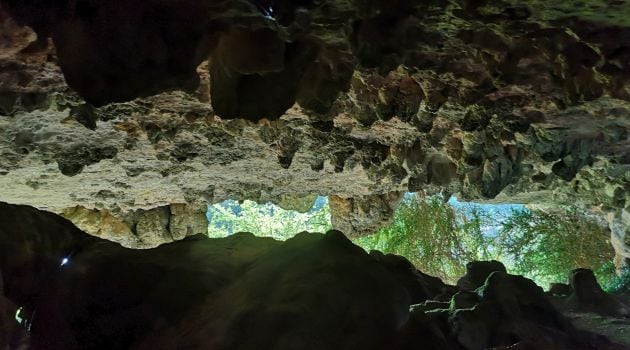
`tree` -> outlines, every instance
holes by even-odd
[[[281,240],[285,240],[302,231],[317,232],[325,232],[331,229],[329,208],[327,204],[306,213],[302,213],[282,209],[271,203],[260,204],[247,200],[240,204],[235,201],[228,201],[209,207],[208,213],[209,219],[208,236],[213,237],[224,237],[235,232],[250,232],[258,236],[270,237]]]
[[[602,283],[611,278],[612,271],[609,267],[614,256],[612,247],[609,242],[609,233],[585,212],[574,207],[563,208],[559,207],[552,211],[536,209],[515,210],[504,222],[496,243],[499,257],[508,262],[513,273],[519,273],[533,279],[538,283],[544,285],[554,282],[566,281],[569,270],[577,268],[588,268],[594,270]]]
[[[579,267],[592,269],[603,286],[611,285],[611,289],[624,283],[624,279],[615,277],[612,259],[614,254],[609,242],[609,233],[589,214],[576,208],[557,208],[553,211],[526,208],[514,210],[501,220],[497,217],[491,217],[476,209],[469,210],[455,209],[438,197],[423,199],[413,198],[405,199],[395,213],[392,223],[371,236],[355,239],[355,243],[367,250],[378,250],[403,256],[410,260],[418,269],[452,283],[465,273],[465,266],[468,261],[493,259],[502,261],[511,273],[523,275],[546,287],[553,282],[566,281],[569,271]],[[486,230],[495,226],[498,221],[499,230]]]
[[[465,265],[472,260],[501,260],[511,273],[521,274],[544,286],[552,282],[565,281],[570,270],[580,267],[593,269],[602,286],[610,285],[611,290],[620,289],[616,286],[628,284],[628,275],[616,279],[612,262],[613,250],[609,242],[609,234],[587,213],[576,208],[557,208],[552,211],[536,209],[520,209],[509,211],[507,217],[495,211],[492,216],[475,206],[455,208],[438,196],[422,199],[415,196],[406,196],[395,213],[391,224],[372,235],[354,239],[354,243],[368,250],[378,250],[403,256],[410,260],[418,269],[452,283],[465,273]],[[330,212],[327,204],[318,206],[307,213],[301,213],[284,210],[270,203],[260,204],[250,201],[242,202],[227,201],[209,208],[210,223],[208,232],[211,237],[223,237],[236,232],[251,232],[257,235],[284,240],[302,231],[325,232],[331,229]]]
[[[465,272],[466,263],[475,260],[486,260],[490,258],[490,245],[491,237],[484,235],[483,229],[486,218],[479,210],[471,210],[468,215],[455,209],[441,198],[436,196],[424,200],[415,196],[405,198],[395,213],[392,223],[371,236],[361,237],[354,240],[356,244],[367,250],[378,250],[403,256],[410,260],[417,268],[426,273],[439,277],[445,281],[453,283]]]

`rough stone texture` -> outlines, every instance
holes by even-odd
[[[615,350],[627,349],[595,334],[577,330],[547,299],[541,288],[528,279],[500,272],[492,272],[476,293],[467,292],[454,294],[448,308],[441,307],[446,303],[433,301],[448,287],[436,278],[424,275],[403,258],[375,252],[369,254],[351,243],[341,232],[331,231],[326,234],[302,233],[284,242],[243,233],[216,240],[200,235],[146,250],[134,250],[82,233],[66,219],[28,207],[0,203],[0,280],[5,294],[0,299],[0,320],[7,321],[16,313],[13,304],[23,306],[22,315],[31,326],[26,340],[20,326],[13,324],[0,330],[18,334],[0,333],[0,348],[17,347],[13,340],[30,342],[26,348],[51,350],[96,349],[275,349],[280,350],[313,349],[470,350],[486,349]],[[63,257],[70,258],[64,266],[58,265]]]
[[[88,209],[80,206],[64,210],[61,215],[72,222],[82,230],[99,237],[111,240],[129,248],[151,248],[163,243],[180,240],[188,236],[207,233],[208,225],[205,206],[195,206],[183,204],[171,204],[171,205],[154,208],[147,210],[139,210],[119,216],[115,216],[107,210]]]
[[[582,344],[584,336],[579,336],[573,327],[551,304],[545,297],[542,288],[538,287],[534,282],[521,276],[509,275],[502,272],[493,272],[479,291],[478,295],[472,294],[477,298],[472,307],[467,307],[456,310],[450,314],[448,321],[454,335],[462,346],[467,350],[492,348],[502,346],[507,348],[516,342],[520,348],[542,349],[546,348],[553,349],[566,347],[587,349],[593,347],[586,344]],[[571,337],[567,334],[576,334]]]
[[[286,1],[268,4],[274,7],[275,18],[265,16],[255,1],[238,0],[165,2],[157,0],[130,2],[125,0],[80,2],[70,1],[47,2],[6,0],[1,3],[20,23],[30,25],[41,38],[52,36],[59,55],[59,61],[69,85],[92,104],[101,105],[175,89],[195,91],[200,79],[195,69],[210,57],[212,104],[224,116],[242,116],[254,119],[279,117],[297,101],[314,110],[327,110],[341,90],[345,90],[354,68],[350,51],[351,17],[358,15],[349,0],[330,2],[321,7],[304,0],[296,4]],[[269,98],[258,98],[264,92]]]
[[[619,269],[630,266],[630,212],[626,209],[622,209],[615,212],[609,213],[607,217],[611,233],[611,242],[616,251],[615,264]]]
[[[314,194],[305,195],[293,194],[285,194],[280,196],[279,200],[276,203],[278,206],[286,210],[291,210],[296,211],[301,213],[305,213],[309,211],[313,206],[318,196]]]
[[[331,195],[343,214],[333,213],[336,223],[350,235],[363,234],[386,222],[393,206],[388,200],[405,191],[459,193],[459,198],[528,203],[570,203],[615,212],[630,206],[630,28],[628,3],[591,1],[582,7],[566,1],[422,1],[379,1],[273,2],[278,16],[274,22],[246,1],[181,1],[177,7],[157,0],[138,3],[93,1],[68,7],[69,1],[57,1],[52,11],[32,11],[41,2],[3,0],[0,76],[0,200],[29,204],[59,213],[77,206],[105,211],[122,222],[133,213],[178,203],[196,206],[231,198],[279,202],[287,196]],[[130,101],[134,97],[182,87],[192,92],[200,75],[202,83],[195,93],[169,92]],[[7,8],[21,24],[32,24],[38,36],[7,17]],[[126,100],[93,108],[67,86],[96,104]],[[626,242],[616,245],[619,256],[625,256]],[[44,38],[52,34],[55,48]],[[145,15],[148,23],[133,19]]]
[[[351,236],[361,236],[370,234],[389,223],[397,206],[402,197],[402,193],[393,192],[383,195],[370,195],[352,198],[344,198],[334,195],[329,197],[329,203],[331,214],[331,220],[332,226],[347,233]]]
[[[404,286],[409,295],[411,304],[418,304],[435,300],[450,300],[453,294],[457,292],[457,288],[443,283],[439,278],[427,275],[415,268],[406,258],[392,254],[383,254],[382,252],[373,250],[369,253],[371,257],[377,261],[387,269],[394,278]]]

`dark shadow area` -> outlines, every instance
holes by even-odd
[[[416,349],[477,349],[515,345],[519,349],[624,349],[601,336],[577,330],[551,303],[540,287],[525,277],[507,274],[500,263],[470,263],[458,286],[450,286],[417,270],[404,258],[374,251],[369,254],[353,244],[339,231],[330,231],[326,234],[303,233],[283,242],[242,233],[219,239],[196,236],[148,250],[126,249],[114,243],[86,236],[60,217],[28,207],[0,204],[0,251],[3,282],[1,346],[11,342],[30,341],[30,349]],[[17,306],[22,307],[27,332],[11,320]]]

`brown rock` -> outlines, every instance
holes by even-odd
[[[350,237],[356,237],[376,232],[378,229],[388,224],[393,216],[393,212],[402,197],[402,193],[390,193],[382,196],[374,195],[356,198],[344,198],[337,196],[329,196],[329,202],[332,221],[332,225],[335,229],[342,230]]]

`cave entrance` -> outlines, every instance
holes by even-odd
[[[600,283],[605,287],[615,284],[614,250],[610,242],[610,232],[594,214],[574,206],[526,206],[518,204],[497,204],[462,202],[451,196],[447,202],[442,196],[423,197],[412,193],[407,193],[396,210],[391,223],[374,234],[354,239],[354,243],[368,251],[373,250],[405,256],[417,269],[451,283],[455,283],[459,277],[465,273],[467,262],[483,260],[499,260],[506,266],[509,272],[526,276],[545,288],[556,282],[565,282],[570,271],[577,268],[587,268],[593,270]]]
[[[207,214],[209,224],[208,229],[208,235],[213,238],[225,237],[238,232],[250,232],[258,236],[271,237],[278,240],[285,240],[294,236],[298,233],[303,231],[314,232],[326,232],[332,228],[328,198],[323,196],[317,196],[313,202],[311,207],[301,211],[285,209],[278,205],[268,202],[262,204],[249,200],[240,201],[228,200],[209,206]]]
[[[441,196],[424,197],[413,193],[406,193],[394,213],[390,223],[370,235],[351,238],[354,243],[368,252],[374,250],[404,256],[420,270],[452,284],[465,273],[467,262],[478,260],[498,260],[504,263],[510,272],[526,276],[545,288],[556,282],[565,282],[569,271],[576,268],[588,268],[594,271],[600,283],[605,286],[612,283],[615,279],[614,252],[610,243],[610,232],[586,212],[573,207],[527,207],[521,204],[496,204],[459,201],[454,195],[447,201]],[[306,204],[296,205],[294,201],[283,207],[300,208],[300,210],[290,210],[269,202],[263,203],[247,200],[241,201],[227,200],[208,207],[209,236],[215,238],[224,237],[239,232],[250,232],[258,236],[271,237],[278,240],[286,240],[301,232],[325,232],[333,228],[328,198],[324,196],[314,197]],[[352,237],[352,232],[343,232]]]

